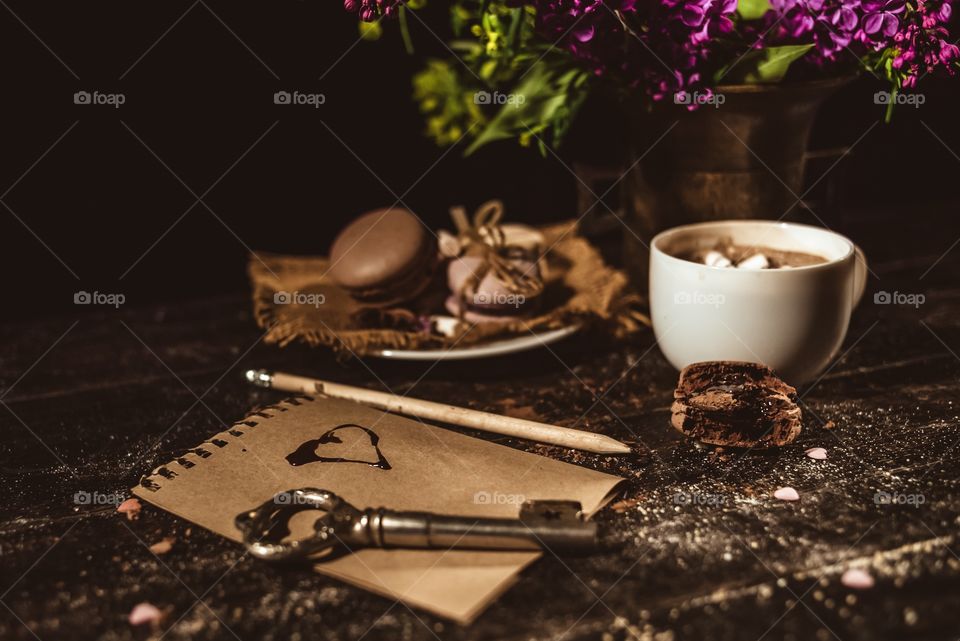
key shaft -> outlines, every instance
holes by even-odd
[[[364,510],[362,515],[351,528],[348,542],[357,545],[380,547],[421,548],[456,548],[522,550],[533,550],[545,548],[568,550],[574,549],[585,550],[595,547],[597,539],[597,525],[579,518],[579,506],[572,512],[559,508],[569,508],[568,502],[540,501],[527,504],[519,519],[458,516],[451,516],[425,512],[397,511],[381,508]]]

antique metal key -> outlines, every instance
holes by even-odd
[[[253,510],[239,514],[235,522],[251,555],[266,560],[281,561],[306,558],[337,547],[349,550],[361,547],[404,548],[460,548],[514,550],[536,550],[546,548],[556,552],[582,552],[592,550],[597,544],[597,525],[584,519],[579,502],[550,500],[528,501],[521,505],[517,519],[443,515],[429,512],[395,511],[380,507],[359,510],[331,492],[313,488],[303,488],[279,493]],[[324,513],[314,523],[314,532],[310,537],[289,541],[281,541],[289,533],[288,522],[293,515],[304,510],[318,510]]]

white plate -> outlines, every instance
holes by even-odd
[[[419,350],[398,350],[388,349],[370,351],[371,355],[390,359],[420,361],[462,360],[484,358],[520,352],[548,345],[561,340],[571,335],[580,329],[580,325],[573,325],[566,327],[547,331],[534,335],[520,336],[498,341],[467,346],[462,348]]]

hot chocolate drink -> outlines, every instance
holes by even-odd
[[[792,386],[815,379],[841,350],[852,312],[864,290],[868,273],[862,253],[849,239],[823,228],[771,220],[733,220],[684,225],[658,234],[651,242],[649,299],[650,315],[659,348],[677,370],[702,361],[744,361],[764,363]]]
[[[711,247],[678,252],[676,256],[683,259],[716,267],[733,267],[743,269],[774,269],[804,267],[828,262],[825,257],[805,252],[779,249],[761,245],[734,244],[729,238],[721,238]]]

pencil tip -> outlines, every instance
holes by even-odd
[[[609,454],[627,454],[632,453],[632,449],[628,445],[607,436],[604,453]]]

